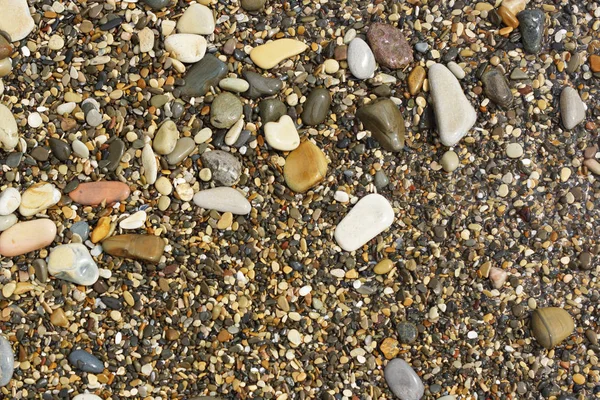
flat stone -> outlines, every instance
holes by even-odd
[[[128,198],[130,194],[130,189],[128,185],[119,181],[97,181],[95,182],[90,182],[80,183],[77,188],[69,193],[69,197],[75,202],[81,204],[95,206],[104,202],[108,204],[122,201]]]
[[[218,187],[213,189],[202,190],[195,194],[193,198],[194,204],[205,209],[214,210],[221,212],[228,212],[239,215],[246,215],[250,213],[251,209],[251,204],[241,192],[235,189],[228,187]]]
[[[229,146],[233,146],[237,141],[240,136],[245,123],[243,118],[241,118],[230,128],[225,136],[225,144]]]
[[[48,219],[36,219],[17,223],[0,234],[0,255],[7,257],[12,257],[28,253],[45,247],[52,243],[56,236],[57,228],[54,222]]]
[[[130,234],[111,236],[102,242],[103,251],[113,256],[142,260],[158,264],[163,254],[165,246],[165,242],[162,238],[152,235]]]
[[[392,393],[401,400],[420,400],[424,394],[424,387],[421,380],[417,374],[408,363],[401,359],[397,358],[387,363],[384,372],[384,377]]]
[[[448,172],[452,172],[457,169],[460,164],[460,162],[458,156],[454,151],[450,150],[446,152],[445,152],[440,161],[440,164],[444,170],[444,171]]]
[[[211,86],[217,86],[219,82],[227,73],[227,65],[211,54],[206,54],[201,60],[190,68],[185,77],[185,85],[180,88],[182,95],[194,97],[206,95],[205,94],[210,90]]]
[[[146,144],[142,151],[142,165],[144,168],[144,176],[147,184],[151,185],[155,183],[157,178],[158,170],[158,164],[156,159],[155,154],[150,144]]]
[[[206,53],[207,45],[206,39],[202,36],[194,34],[184,33],[174,34],[167,37],[164,41],[165,48],[170,54],[174,58],[184,63],[195,63],[201,60]]]
[[[407,84],[408,82],[409,93],[413,96],[420,92],[423,86],[426,76],[426,71],[422,66],[418,65],[413,69],[409,75]]]
[[[12,378],[14,371],[14,353],[11,345],[4,335],[0,335],[0,387],[4,387],[9,383]]]
[[[284,82],[277,78],[269,78],[255,72],[246,70],[242,73],[249,85],[249,89],[244,94],[244,96],[253,99],[261,97],[274,95],[281,91]]]
[[[61,192],[50,183],[40,182],[28,188],[21,196],[21,203],[19,207],[19,211],[22,216],[32,216],[49,208],[58,203],[61,197]]]
[[[201,157],[203,165],[211,170],[213,182],[214,181],[224,186],[232,186],[238,182],[242,171],[242,166],[239,160],[233,154],[220,150],[214,150],[205,152],[204,152]]]
[[[258,11],[264,8],[264,6],[266,2],[266,0],[241,0],[241,5],[244,10],[249,11]]]
[[[523,150],[522,146],[518,143],[509,143],[506,148],[506,153],[509,158],[514,158],[512,159],[520,158],[523,154]]]
[[[316,88],[311,91],[303,105],[304,108],[301,116],[303,124],[311,126],[318,125],[324,122],[329,114],[332,99],[329,90],[324,88]]]
[[[171,0],[143,0],[143,2],[151,8],[155,10],[160,10],[166,7],[170,4]]]
[[[381,145],[385,150],[396,152],[402,150],[404,146],[405,132],[404,120],[400,111],[393,101],[389,99],[379,99],[358,109],[356,116],[363,124],[365,128],[371,132],[373,136]]]
[[[18,222],[18,217],[14,214],[4,216],[0,216],[0,232],[2,232],[8,229],[14,225]]]
[[[563,125],[567,130],[571,130],[583,121],[585,120],[586,112],[585,105],[581,99],[577,90],[571,87],[565,87],[562,91],[560,99],[560,109]]]
[[[224,92],[215,97],[215,98],[211,105],[210,114],[210,120],[212,125],[217,128],[224,129],[229,128],[239,120],[243,113],[243,106],[239,98],[235,95],[229,92]]]
[[[520,67],[519,69],[518,67],[514,69],[511,74],[510,77],[511,80],[524,80],[529,79],[529,78],[526,72],[524,72]]]
[[[287,108],[283,102],[276,98],[274,99],[265,99],[260,101],[259,106],[259,115],[261,119],[262,124],[264,125],[270,122],[279,120],[282,116],[287,114]]]
[[[178,140],[175,147],[173,151],[167,155],[167,160],[168,164],[173,165],[177,165],[185,159],[196,149],[196,145],[193,138],[189,137],[183,137]]]
[[[355,251],[385,230],[394,222],[394,212],[388,200],[378,194],[369,194],[358,201],[350,211],[341,221],[336,227],[334,235],[336,241],[343,250],[350,252]]]
[[[53,276],[57,278],[72,282],[78,285],[89,286],[93,285],[99,279],[99,271],[98,267],[92,258],[86,246],[80,243],[73,243],[57,246],[51,252],[48,261],[48,272]]]
[[[35,27],[35,23],[30,13],[29,6],[26,0],[0,0],[0,10],[3,10],[0,14],[0,30],[6,33],[12,42],[20,41],[29,35]]]
[[[147,214],[144,210],[140,210],[126,218],[120,221],[119,226],[121,229],[128,230],[132,230],[142,228],[145,224],[147,218]]]
[[[274,67],[284,60],[297,55],[305,51],[309,47],[304,43],[294,39],[286,38],[271,41],[253,48],[250,53],[250,57],[257,66],[263,69],[270,69]]]
[[[313,143],[307,140],[299,145],[296,149],[289,154],[284,165],[284,176],[287,186],[293,191],[299,193],[303,193],[317,185],[325,179],[327,171],[327,160],[324,153]]]
[[[104,371],[104,364],[98,358],[86,351],[78,349],[71,352],[68,357],[69,363],[75,368],[82,371],[90,373],[98,374]]]
[[[73,153],[77,156],[85,159],[89,158],[90,153],[88,148],[87,147],[84,143],[77,139],[73,141],[71,145]]]
[[[241,93],[248,91],[250,87],[249,83],[246,80],[237,78],[225,78],[219,82],[219,86],[224,90],[227,90],[232,92]]]
[[[507,109],[513,106],[513,96],[507,80],[503,73],[497,68],[493,68],[484,74],[481,79],[483,83],[486,96],[493,102],[501,108]]]
[[[174,121],[170,120],[166,120],[160,127],[153,140],[153,148],[156,153],[162,155],[166,155],[170,153],[174,150],[176,145],[179,138],[179,132],[176,125]]]
[[[477,119],[477,115],[473,107],[466,97],[457,79],[448,68],[441,64],[433,64],[428,71],[429,83],[434,105],[435,115],[441,143],[446,146],[450,147],[456,145],[474,125]]]
[[[521,34],[521,38],[525,52],[532,54],[537,54],[541,51],[542,39],[543,41],[545,13],[541,10],[537,9],[528,9],[521,12],[517,15],[519,22],[519,27]]]
[[[195,3],[190,5],[179,19],[177,23],[177,31],[180,33],[184,33],[200,35],[209,35],[213,33],[215,29],[215,21],[212,10],[204,5]]]
[[[265,139],[269,145],[271,147],[277,150],[286,151],[291,151],[297,148],[300,143],[300,138],[293,120],[287,115],[283,115],[277,122],[273,121],[266,124],[264,126]]]
[[[352,40],[348,46],[347,59],[349,69],[353,76],[359,79],[367,79],[372,77],[376,69],[376,63],[374,54],[366,42],[360,38],[357,37]]]
[[[19,140],[17,123],[11,111],[4,105],[0,103],[0,142],[3,149],[9,151],[13,149],[17,146]]]
[[[589,171],[596,175],[600,175],[600,163],[595,159],[592,158],[584,160],[583,165],[587,167]]]
[[[413,50],[400,30],[394,26],[382,23],[372,23],[369,27],[367,38],[377,62],[386,67],[392,69],[396,69],[404,67],[413,61]]]
[[[17,189],[12,187],[8,187],[0,193],[0,216],[5,216],[9,215],[13,213],[18,209],[21,202],[21,197],[20,193]]]
[[[117,169],[125,151],[126,147],[125,143],[120,139],[116,139],[111,142],[108,149],[108,155],[106,161],[107,161],[106,168],[109,171],[113,171]]]
[[[154,45],[155,39],[154,32],[150,28],[146,27],[138,32],[139,48],[140,53],[146,53],[152,51]]]
[[[388,273],[394,268],[394,264],[390,259],[386,258],[382,260],[374,267],[374,273],[378,274],[379,275],[384,275]]]
[[[455,62],[451,61],[447,63],[447,67],[457,79],[461,80],[465,78],[466,74],[464,70]]]

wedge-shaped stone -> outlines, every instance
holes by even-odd
[[[200,191],[193,196],[193,201],[196,205],[205,209],[214,210],[221,212],[229,212],[240,215],[247,215],[251,210],[251,205],[244,195],[237,190],[229,187],[219,187]]]
[[[86,246],[80,243],[72,243],[58,246],[53,249],[50,254],[48,264],[48,272],[54,277],[72,282],[78,285],[90,286],[96,282],[99,276],[99,272],[98,267],[92,258]]]
[[[90,182],[80,183],[75,190],[69,193],[69,197],[75,202],[84,205],[98,205],[105,201],[108,204],[113,203],[127,199],[130,194],[130,189],[128,185],[122,182],[116,181],[99,181],[95,182]]]
[[[268,43],[253,48],[250,53],[250,57],[256,65],[263,69],[269,69],[274,67],[282,61],[304,52],[308,47],[305,43],[293,39],[285,38],[268,42]]]
[[[370,131],[375,139],[379,142],[384,149],[390,151],[399,151],[404,147],[405,131],[404,120],[400,111],[391,99],[383,99],[361,107],[356,114],[357,118],[363,123],[364,127]]]
[[[110,237],[102,242],[102,246],[105,252],[113,256],[137,259],[157,263],[160,259],[163,253],[165,247],[165,243],[163,239],[157,236],[137,234],[127,234]]]

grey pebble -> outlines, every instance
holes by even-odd
[[[244,92],[244,96],[253,99],[265,96],[273,95],[279,92],[283,87],[283,83],[280,79],[274,78],[269,78],[252,71],[244,71],[243,75],[250,86],[248,90]]]
[[[167,155],[167,162],[171,165],[176,165],[180,163],[192,153],[196,147],[196,145],[193,138],[189,137],[183,137],[178,140],[173,151]]]
[[[74,350],[69,354],[68,359],[71,365],[77,369],[85,372],[94,373],[101,373],[104,369],[104,364],[98,358],[84,350]]]
[[[203,165],[211,170],[213,180],[218,183],[225,186],[231,186],[238,182],[240,178],[242,169],[240,161],[233,155],[227,152],[220,150],[212,150],[214,151],[204,152],[201,157]]]

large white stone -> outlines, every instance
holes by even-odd
[[[211,9],[201,4],[195,3],[189,6],[188,8],[179,19],[177,25],[177,29],[179,33],[188,33],[193,34],[208,35],[213,33],[215,28],[215,21]]]
[[[348,46],[347,59],[348,66],[352,75],[359,79],[367,79],[372,77],[376,69],[376,63],[374,55],[372,51],[366,42],[360,38],[354,38]]]
[[[293,120],[287,114],[280,117],[279,121],[271,121],[264,125],[265,138],[269,146],[277,150],[286,151],[291,151],[297,148],[300,143],[300,138]]]
[[[58,246],[54,248],[50,254],[48,261],[48,270],[51,275],[74,283],[80,285],[89,286],[94,284],[97,280],[99,276],[99,270],[96,264],[92,258],[86,246],[80,243],[72,243]]]
[[[199,61],[204,57],[207,47],[206,39],[202,36],[194,34],[183,33],[181,34],[176,34],[168,36],[164,41],[165,49],[170,53],[172,57],[184,63],[195,63]]]
[[[586,108],[576,89],[569,87],[565,87],[561,93],[560,104],[560,109],[563,125],[567,130],[571,130],[585,119]]]
[[[12,42],[18,41],[23,39],[31,33],[35,26],[34,21],[30,13],[28,4],[26,0],[0,0],[0,30],[5,32],[9,35]]]
[[[353,251],[358,249],[390,226],[394,220],[394,212],[388,200],[378,194],[370,194],[361,199],[356,204],[337,226],[335,230],[334,236],[339,246],[344,250],[349,251]]]
[[[3,149],[8,150],[14,149],[17,145],[19,140],[18,135],[18,129],[16,121],[11,111],[4,105],[0,103],[0,143]]]
[[[147,213],[143,210],[141,210],[136,212],[128,217],[120,221],[119,225],[121,229],[128,230],[138,229],[144,226],[145,222],[147,218]]]
[[[214,210],[221,212],[229,212],[240,215],[247,215],[251,210],[251,205],[244,195],[237,190],[230,187],[218,187],[213,189],[203,190],[195,194],[193,198],[193,201],[196,205],[205,209]]]
[[[407,362],[401,359],[397,358],[390,361],[387,365],[384,371],[384,377],[390,389],[394,394],[395,396],[401,400],[420,400],[424,394],[424,386],[421,380],[417,374]]]
[[[52,183],[40,182],[29,187],[22,195],[19,210],[20,214],[25,217],[32,216],[49,208],[58,203],[61,198],[61,193]]]
[[[157,161],[155,157],[155,154],[150,144],[146,144],[142,151],[142,164],[144,168],[144,175],[146,179],[146,183],[151,185],[155,183],[157,178],[158,168]]]
[[[429,69],[428,75],[429,83],[434,105],[434,110],[441,144],[450,147],[458,143],[475,124],[477,117],[476,111],[466,97],[459,82],[453,73],[442,64],[433,64]]]
[[[21,203],[21,197],[20,192],[16,189],[12,187],[8,187],[0,193],[0,216],[6,216],[16,211]]]

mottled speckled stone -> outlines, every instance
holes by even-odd
[[[382,65],[389,68],[394,69],[400,68],[412,62],[413,60],[413,50],[400,30],[390,25],[382,23],[375,23],[370,25],[367,37],[369,43],[377,61]]]

